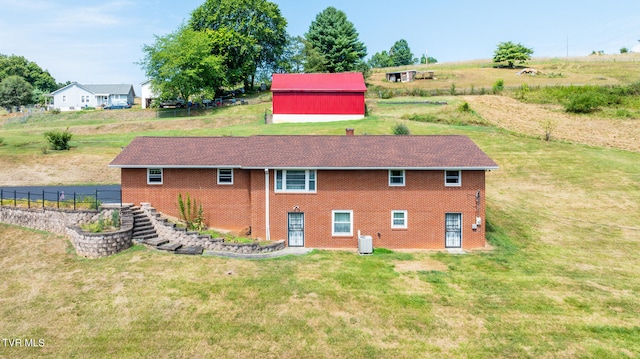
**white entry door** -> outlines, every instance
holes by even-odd
[[[462,213],[446,213],[445,223],[446,229],[445,248],[461,248],[462,232]]]
[[[293,247],[304,247],[304,213],[298,212],[289,212],[288,215],[288,246]]]

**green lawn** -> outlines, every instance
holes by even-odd
[[[623,358],[640,356],[640,217],[640,153],[542,140],[488,126],[457,126],[401,120],[405,114],[447,113],[464,119],[474,114],[456,114],[457,99],[446,110],[422,105],[377,106],[366,120],[327,124],[263,125],[261,115],[264,105],[243,106],[229,113],[185,120],[143,119],[97,123],[70,117],[59,121],[57,128],[71,127],[78,153],[114,153],[136,135],[344,134],[344,127],[355,127],[357,134],[390,134],[395,123],[405,122],[414,134],[467,134],[501,166],[487,175],[488,239],[494,250],[457,255],[442,253],[400,253],[381,250],[371,257],[344,251],[315,251],[305,256],[252,261],[207,257],[177,256],[136,247],[118,255],[96,261],[77,258],[65,238],[0,224],[0,338],[45,339],[44,348],[0,347],[0,357],[154,357],[391,358],[441,357]],[[44,139],[37,134],[50,123],[36,119],[3,127],[6,145],[0,148],[0,156],[59,156],[62,161],[67,154],[39,154]],[[20,151],[15,143],[27,143]],[[228,117],[232,124],[219,123]]]

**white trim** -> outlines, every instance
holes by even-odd
[[[365,118],[364,114],[295,114],[272,114],[272,123],[297,123],[320,122],[346,121],[347,120],[359,120]]]
[[[385,166],[386,167],[308,167],[288,166],[286,167],[268,167],[274,170],[296,169],[303,170],[433,170],[442,171],[450,167],[405,167],[397,168]],[[109,164],[108,167],[117,168],[131,168],[129,169],[156,167],[181,169],[185,168],[202,169],[232,168],[252,170],[259,169],[264,169],[264,167],[233,165],[175,165],[153,164],[123,165],[117,165]],[[498,165],[493,167],[458,167],[459,170],[467,171],[498,170]]]
[[[217,184],[220,185],[233,185],[234,183],[234,172],[233,168],[218,168],[216,172],[217,172]],[[230,174],[230,182],[221,182],[220,179],[221,177],[219,172],[223,170],[227,170],[231,171]]]
[[[391,210],[391,228],[394,229],[407,229],[408,227],[408,211],[406,210]],[[402,225],[396,225],[394,222],[394,214],[397,213],[401,213],[403,214],[403,218],[404,224]]]
[[[164,176],[163,173],[163,168],[147,168],[147,184],[150,185],[162,185],[163,183]],[[151,176],[151,170],[158,170],[160,171],[159,176],[160,176],[160,180],[159,182],[153,181],[150,180]]]
[[[332,236],[335,237],[353,237],[354,219],[353,214],[353,210],[332,210],[331,228]],[[350,219],[349,226],[350,224],[350,229],[349,233],[345,232],[335,232],[335,214],[337,213],[349,213]]]
[[[444,183],[445,187],[461,187],[462,185],[462,170],[458,169],[445,169],[444,172]],[[458,172],[458,182],[456,183],[447,183],[447,172]]]
[[[402,187],[406,185],[406,171],[404,170],[395,169],[391,169],[389,170],[388,171],[388,185],[394,187]],[[392,177],[392,172],[397,172],[400,171],[402,179],[402,183],[392,183]],[[400,177],[398,176],[393,176],[394,177]]]

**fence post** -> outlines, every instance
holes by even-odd
[[[96,189],[95,192],[95,209],[98,210],[98,189]]]
[[[74,192],[74,197],[73,208],[75,212],[76,209],[76,192]]]
[[[17,192],[18,191],[14,190],[14,207],[17,207]]]
[[[56,197],[57,207],[59,210],[60,206],[60,191],[58,191],[56,192],[56,196],[57,198]]]
[[[42,202],[43,200],[42,207],[44,210],[45,206],[45,190],[43,190],[42,195]]]
[[[4,190],[0,189],[0,206],[4,205],[3,204],[3,191]]]
[[[30,210],[30,191],[28,191],[28,207]]]

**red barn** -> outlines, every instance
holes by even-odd
[[[363,119],[365,114],[365,102],[364,95],[366,91],[363,75],[359,73],[315,73],[311,74],[274,74],[271,89],[273,97],[273,123],[292,122],[319,122]]]

